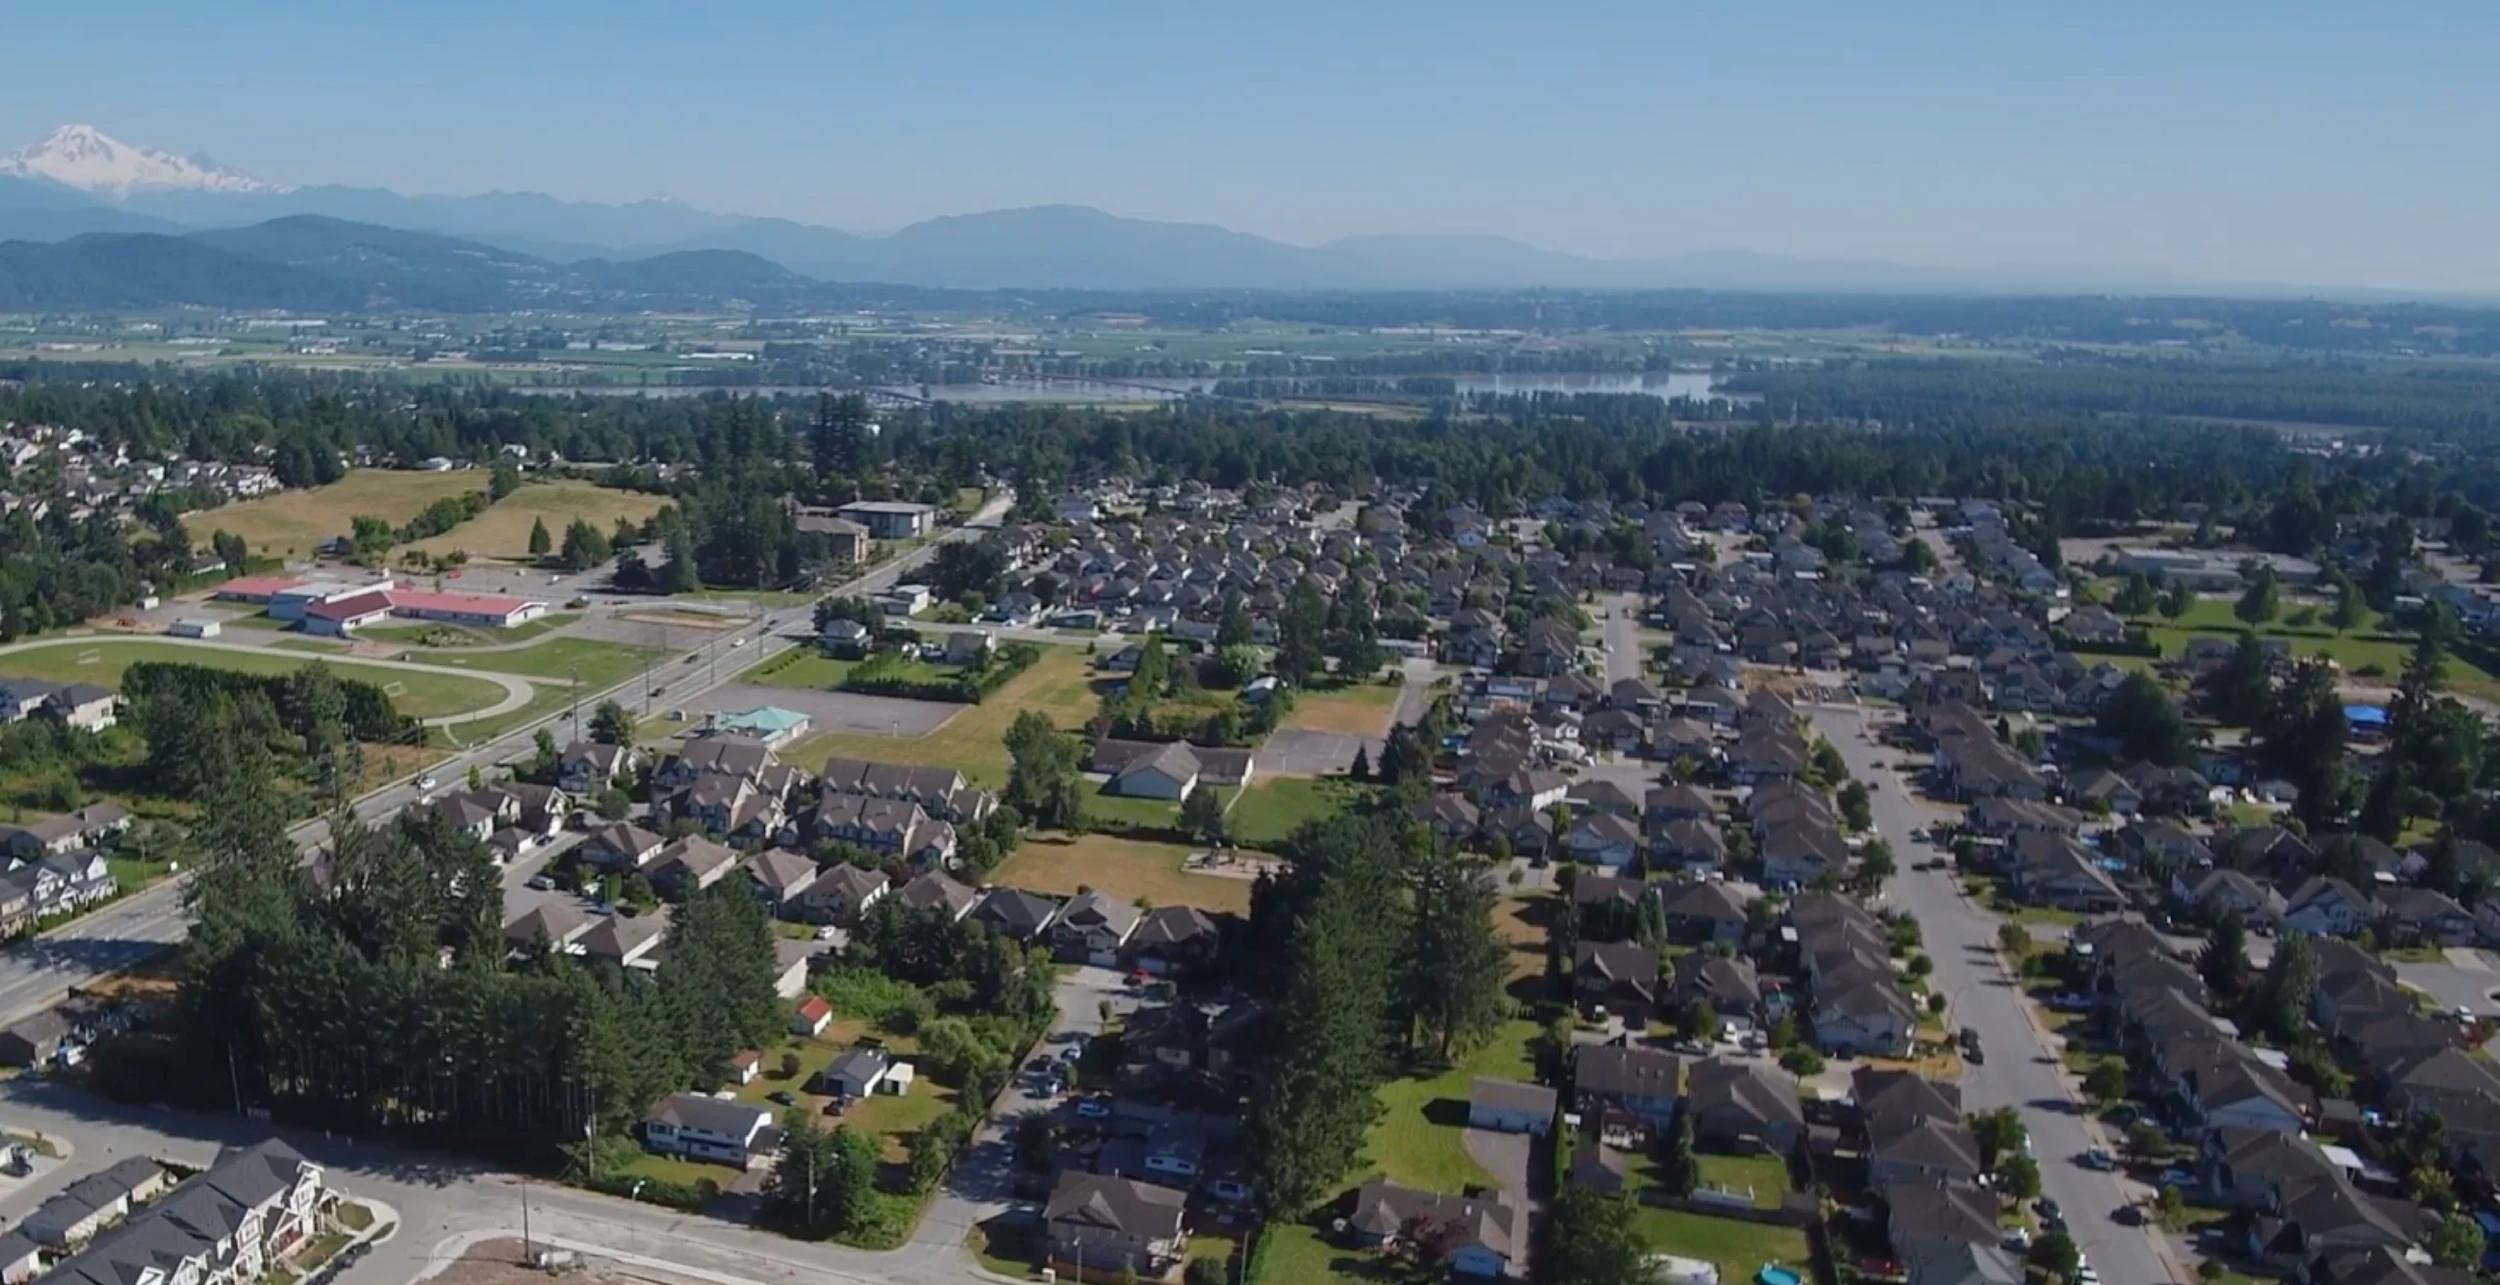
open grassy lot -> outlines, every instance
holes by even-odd
[[[531,698],[518,708],[492,717],[458,721],[447,726],[429,729],[434,743],[445,746],[474,744],[490,739],[508,730],[565,709],[573,703],[573,689],[562,683],[531,682]],[[571,738],[571,731],[560,724],[552,730],[560,743]],[[580,712],[586,723],[594,707],[585,701]]]
[[[797,659],[786,661],[781,657],[761,663],[740,676],[741,682],[805,689],[830,690],[846,679],[862,662],[858,660],[832,657],[812,648],[797,653]]]
[[[930,733],[916,737],[896,737],[835,731],[811,737],[780,753],[784,761],[814,764],[834,754],[896,762],[957,767],[979,785],[997,790],[1006,783],[1008,762],[1003,735],[1018,713],[1030,709],[1042,711],[1062,728],[1076,728],[1095,710],[1097,698],[1090,685],[1085,652],[1076,648],[1044,647],[1042,659],[979,704],[963,707]]]
[[[382,685],[403,684],[394,702],[401,712],[417,717],[439,717],[489,707],[502,699],[502,690],[492,683],[451,672],[432,673],[275,652],[256,652],[187,645],[179,642],[114,638],[64,640],[0,652],[0,672],[64,682],[86,682],[117,689],[128,665],[141,662],[189,663],[256,674],[287,674],[314,660],[322,659],[341,677]]]
[[[1085,815],[1088,825],[1101,827],[1120,826],[1174,829],[1178,827],[1178,804],[1171,801],[1120,795],[1097,791],[1086,798]]]
[[[1528,1044],[1539,1035],[1535,1024],[1523,1018],[1506,1022],[1487,1044],[1462,1058],[1456,1066],[1433,1073],[1391,1079],[1378,1091],[1383,1113],[1367,1135],[1365,1152],[1371,1166],[1395,1182],[1430,1190],[1456,1192],[1470,1185],[1491,1186],[1494,1180],[1464,1151],[1463,1138],[1471,1079],[1479,1076],[1531,1080],[1534,1068]]]
[[[559,637],[511,650],[473,653],[422,650],[405,653],[403,658],[413,662],[531,677],[561,683],[576,680],[587,690],[602,690],[637,674],[647,659],[656,666],[662,653],[655,649],[582,638]]]
[[[1139,841],[1102,834],[1072,835],[1048,833],[1029,836],[991,876],[996,884],[1061,895],[1073,895],[1080,886],[1097,888],[1123,898],[1145,897],[1153,905],[1191,905],[1207,911],[1247,913],[1251,888],[1250,880],[1183,871],[1181,864],[1191,849],[1182,845]]]
[[[1229,835],[1234,843],[1254,848],[1273,849],[1304,822],[1330,816],[1358,802],[1369,788],[1340,778],[1273,778],[1257,779],[1231,799],[1227,816]]]
[[[2392,686],[2413,646],[2413,634],[2381,629],[2376,619],[2368,619],[2341,633],[2325,624],[2323,607],[2312,624],[2294,627],[2285,619],[2300,607],[2317,605],[2286,597],[2284,611],[2274,621],[2255,627],[2259,637],[2285,641],[2294,657],[2324,656],[2340,665],[2348,677],[2367,667]],[[2155,614],[2131,618],[2167,658],[2176,658],[2193,637],[2235,639],[2250,627],[2234,615],[2235,597],[2201,597],[2175,621]],[[2452,656],[2449,663],[2450,686],[2460,694],[2500,701],[2500,679],[2463,659]]]
[[[518,644],[562,628],[579,619],[578,612],[555,612],[508,628],[472,628],[440,622],[414,622],[392,625],[371,625],[360,628],[358,636],[368,639],[409,644],[425,644],[439,639],[437,646],[477,647]],[[282,622],[270,622],[274,628]],[[230,626],[243,622],[229,621]]]
[[[185,524],[197,545],[206,549],[214,532],[222,529],[242,538],[252,553],[276,556],[309,555],[322,540],[349,532],[354,516],[378,517],[398,527],[440,498],[487,488],[489,475],[482,469],[438,472],[358,469],[330,486],[291,491],[186,516]]]
[[[1762,1265],[1775,1262],[1787,1265],[1805,1277],[1809,1251],[1803,1230],[1707,1214],[1667,1209],[1643,1203],[1636,1206],[1634,1225],[1652,1251],[1716,1262],[1721,1282],[1751,1282]]]
[[[1402,688],[1373,682],[1301,691],[1294,694],[1293,706],[1281,723],[1282,727],[1337,732],[1368,737],[1385,735],[1389,718]]]
[[[528,537],[534,522],[544,521],[554,547],[561,547],[565,529],[580,519],[607,535],[620,517],[640,524],[666,505],[665,497],[600,487],[586,480],[565,479],[526,485],[486,509],[480,516],[445,533],[408,546],[434,556],[463,549],[473,557],[534,562],[528,553]],[[482,487],[484,475],[471,474]]]

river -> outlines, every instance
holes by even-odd
[[[1210,391],[1218,381],[1210,378],[1143,377],[1123,380],[1099,380],[1006,378],[994,383],[880,385],[873,390],[908,398],[976,405],[1032,403],[1079,404],[1173,400]],[[1714,374],[1702,371],[1671,372],[1447,375],[1460,395],[1542,393],[1646,394],[1664,399],[1722,397],[1742,405],[1759,399],[1753,394],[1717,393]],[[719,392],[753,396],[810,396],[821,390],[812,387],[779,385],[697,385],[617,386],[519,386],[518,391],[552,394],[582,393],[594,395],[636,394],[664,398],[697,397]],[[1396,376],[1366,377],[1394,380]]]

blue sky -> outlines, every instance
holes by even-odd
[[[2500,289],[2500,176],[2489,131],[2500,114],[2500,6],[2487,3],[1947,0],[1330,3],[827,3],[546,0],[214,4],[82,0],[12,10],[10,75],[0,79],[0,147],[74,120],[289,183],[338,182],[453,194],[500,188],[615,201],[666,193],[706,207],[877,230],[940,214],[1051,202],[1083,203],[1138,217],[1213,222],[1302,243],[1367,232],[1494,232],[1577,253],[1622,256],[1725,249],[1950,265],[2100,265],[2162,269],[2208,280]]]

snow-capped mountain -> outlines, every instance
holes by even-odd
[[[118,199],[142,191],[180,190],[235,193],[267,193],[287,190],[241,174],[157,149],[121,142],[87,124],[71,124],[60,127],[43,139],[0,161],[0,174],[49,180],[69,187]]]

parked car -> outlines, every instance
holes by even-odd
[[[1097,1098],[1085,1098],[1076,1103],[1075,1111],[1079,1117],[1087,1119],[1107,1119],[1111,1113],[1109,1105]]]
[[[2087,1168],[2104,1171],[2113,1169],[2115,1164],[2114,1157],[2106,1148],[2094,1147],[2087,1150],[2082,1159],[2082,1164]]]
[[[550,876],[544,873],[532,875],[524,885],[531,890],[540,891],[548,891],[553,889],[555,883]]]
[[[778,1105],[786,1107],[796,1104],[794,1094],[786,1090],[777,1090],[767,1095],[768,1100]]]
[[[2157,1179],[2156,1185],[2162,1187],[2176,1187],[2187,1189],[2198,1186],[2200,1182],[2198,1175],[2187,1169],[2174,1166],[2163,1170]]]

